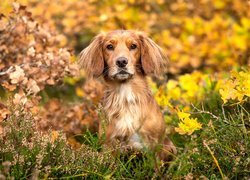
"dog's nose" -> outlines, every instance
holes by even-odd
[[[116,62],[116,65],[121,68],[125,67],[128,63],[128,59],[124,57],[119,57]]]

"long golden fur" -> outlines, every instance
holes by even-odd
[[[108,120],[108,124],[106,128],[106,144],[112,147],[116,146],[118,142],[121,146],[121,149],[129,147],[133,149],[140,150],[146,148],[153,150],[160,149],[157,153],[162,160],[168,159],[170,154],[176,154],[176,148],[166,135],[166,126],[160,109],[153,97],[149,88],[145,77],[150,74],[159,75],[165,70],[167,62],[167,57],[163,51],[154,41],[147,37],[144,33],[130,30],[118,30],[104,34],[100,34],[95,37],[89,46],[84,49],[80,54],[79,59],[79,63],[80,67],[85,69],[89,78],[93,78],[102,76],[106,82],[105,93],[102,101]]]

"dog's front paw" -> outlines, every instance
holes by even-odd
[[[163,162],[167,162],[172,161],[175,157],[176,153],[177,155],[177,150],[175,146],[169,138],[168,137],[164,140],[163,145],[160,152],[159,153],[159,157]]]

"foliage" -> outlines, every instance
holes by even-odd
[[[195,69],[200,70],[208,69],[217,71],[227,69],[229,71],[231,66],[249,64],[250,32],[250,21],[249,4],[244,0],[232,0],[192,1],[165,1],[161,0],[149,1],[142,1],[126,0],[121,2],[117,0],[107,1],[106,0],[100,1],[95,0],[87,1],[79,1],[75,0],[71,1],[63,0],[56,1],[42,0],[18,0],[28,6],[34,17],[41,23],[52,29],[57,30],[68,37],[61,40],[62,44],[69,44],[75,47],[77,51],[82,50],[97,32],[118,29],[137,29],[145,31],[150,35],[162,46],[166,49],[172,62],[169,69],[170,74],[190,72]],[[3,0],[2,3],[4,15],[10,12],[11,1],[7,0]]]
[[[8,18],[1,16],[1,22],[2,28],[0,32],[1,36],[0,42],[1,46],[0,53],[0,68],[1,72],[0,77],[0,84],[7,90],[14,93],[7,93],[8,96],[13,96],[13,102],[16,104],[22,104],[26,108],[34,113],[38,111],[37,107],[40,97],[36,95],[47,85],[53,85],[64,78],[68,74],[72,74],[76,71],[74,66],[70,64],[70,52],[64,48],[57,47],[59,40],[57,35],[45,29],[32,19],[31,14],[27,11],[25,7],[18,4],[14,4],[14,11]]]
[[[37,131],[36,121],[32,118],[32,115],[26,112],[22,112],[17,109],[13,108],[13,113],[8,117],[7,121],[3,123],[4,127],[4,131],[0,137],[0,175],[1,179],[9,178],[21,179],[34,178],[32,179],[49,178],[59,178],[57,177],[72,178],[82,177],[91,178],[98,178],[108,176],[115,170],[117,166],[114,159],[110,153],[97,152],[87,146],[83,145],[76,150],[72,149],[67,142],[65,135],[57,131],[50,131],[45,134]]]
[[[242,71],[238,73],[236,72],[232,72],[231,75],[230,79],[229,79],[225,81],[223,86],[220,90],[220,93],[222,97],[223,102],[226,103],[227,103],[229,99],[235,100],[235,99],[240,102],[247,101],[247,97],[248,99],[250,96],[250,73],[249,71],[243,72],[245,71]]]
[[[250,71],[248,66],[250,62],[250,18],[249,3],[243,0],[179,1],[165,1],[161,0],[149,1],[119,0],[105,1],[91,0],[87,1],[67,0],[50,1],[46,0],[18,0],[21,4],[7,0],[1,0],[0,5],[0,157],[0,178],[85,178],[147,179],[156,178],[179,179],[195,179],[199,178],[220,179],[248,179],[250,175],[250,142],[250,111],[249,107],[250,85]],[[103,88],[101,82],[94,81],[86,82],[83,72],[80,77],[75,77],[78,71],[74,64],[77,53],[87,45],[94,35],[101,31],[108,31],[118,29],[137,29],[145,31],[160,45],[166,50],[171,60],[167,74],[169,78],[167,82],[163,79],[157,80],[148,78],[149,84],[158,103],[161,107],[169,131],[169,135],[179,150],[175,160],[169,164],[169,169],[160,168],[151,152],[114,157],[110,151],[100,144],[97,134],[99,121],[104,118],[102,107],[98,105],[103,93]]]
[[[250,117],[249,110],[248,111],[243,107],[238,104],[235,108],[235,112],[225,114],[221,113],[217,115],[211,114],[200,110],[196,111],[200,121],[203,125],[202,130],[186,139],[185,148],[183,149],[179,149],[179,154],[174,162],[171,166],[168,172],[169,179],[184,177],[194,179],[206,178],[215,179],[248,179],[250,175],[249,169],[250,167],[249,150],[250,146],[249,125],[248,127]]]

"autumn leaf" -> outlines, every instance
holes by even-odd
[[[53,144],[56,140],[57,140],[59,135],[58,131],[52,131],[51,134],[51,140]]]
[[[24,92],[21,91],[21,92],[15,94],[13,99],[13,103],[16,105],[23,104],[21,105],[25,105],[28,99],[27,98],[24,93]]]
[[[11,83],[14,84],[16,84],[24,80],[25,79],[25,75],[24,71],[21,67],[16,65],[15,67],[15,71],[9,74],[9,78],[11,79]]]
[[[83,89],[79,87],[78,88],[77,86],[76,91],[77,96],[81,97],[85,97],[83,96],[85,95]]]
[[[30,47],[27,52],[27,55],[33,57],[35,56],[35,52],[36,52],[34,48],[35,47]]]
[[[224,103],[227,103],[231,98],[231,100],[235,100],[239,102],[242,102],[245,96],[246,97],[250,97],[250,71],[245,71],[247,72],[242,71],[238,72],[232,71],[231,73],[231,77],[228,79],[224,81],[224,83],[219,91],[219,92]]]
[[[32,79],[29,79],[27,85],[27,87],[30,93],[34,93],[35,94],[39,92],[40,90],[39,86],[38,86],[36,81]]]
[[[0,123],[5,119],[6,119],[9,114],[10,116],[10,112],[8,108],[7,109],[7,105],[6,107],[4,104],[0,103]],[[1,128],[1,123],[0,125],[0,130]],[[0,133],[1,135],[1,130]]]

